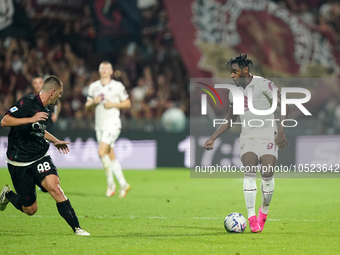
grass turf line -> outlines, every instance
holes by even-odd
[[[338,234],[340,223],[338,213],[340,208],[339,185],[340,179],[276,179],[275,191],[267,222],[263,233],[251,234],[248,226],[244,234],[228,234],[223,227],[224,216],[235,211],[246,215],[242,186],[242,179],[192,179],[188,170],[182,169],[167,169],[163,168],[156,171],[125,171],[126,177],[132,188],[125,199],[119,199],[117,194],[110,198],[105,197],[106,179],[102,170],[59,170],[62,188],[74,207],[83,228],[91,233],[90,237],[74,236],[70,228],[59,215],[54,201],[49,194],[38,192],[38,211],[35,216],[30,217],[18,211],[10,204],[4,212],[0,212],[0,226],[1,254],[152,254],[340,254],[340,238]],[[12,184],[7,169],[0,169],[1,186],[6,183]],[[260,207],[261,197],[260,190],[257,195],[256,208]],[[259,188],[260,181],[258,177],[257,182]]]

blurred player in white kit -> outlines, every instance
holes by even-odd
[[[123,174],[122,168],[115,156],[114,149],[114,143],[120,135],[121,130],[120,109],[128,109],[132,106],[127,92],[124,85],[121,82],[110,79],[113,73],[113,69],[111,63],[107,61],[103,61],[99,66],[99,70],[100,80],[93,82],[89,87],[87,101],[85,105],[87,110],[91,110],[95,108],[95,128],[97,140],[99,144],[98,153],[103,165],[103,166],[107,179],[108,188],[107,186],[106,196],[109,197],[114,196],[116,187],[113,177],[113,173],[118,181],[120,186],[119,197],[126,197],[127,192],[130,190],[130,185],[127,183]]]
[[[240,137],[240,154],[243,165],[251,170],[245,172],[243,186],[245,200],[248,213],[248,219],[251,232],[255,233],[262,232],[268,215],[269,207],[274,191],[274,175],[273,168],[276,164],[278,156],[278,149],[284,150],[288,144],[287,140],[284,133],[284,126],[280,125],[278,131],[275,121],[266,121],[266,119],[275,119],[274,114],[264,115],[257,115],[248,110],[248,91],[252,89],[252,100],[254,108],[258,110],[267,110],[271,108],[273,93],[277,94],[278,106],[281,107],[281,97],[278,89],[272,81],[259,76],[251,75],[249,66],[253,62],[245,55],[241,54],[229,60],[227,64],[231,73],[231,78],[244,97],[244,115],[240,115],[240,123],[244,123]],[[228,122],[220,126],[210,138],[206,142],[203,147],[208,150],[212,150],[216,139],[231,127],[231,121],[235,123],[238,116],[233,114],[233,97],[231,92],[229,94],[230,107],[226,119]],[[262,205],[259,209],[258,218],[255,212],[255,203],[257,190],[256,181],[256,166],[261,165],[261,172],[262,178],[261,183]],[[288,104],[286,110],[286,115],[281,115],[280,123],[287,119],[288,109]],[[248,125],[250,120],[252,126]],[[261,127],[260,121],[264,123]]]

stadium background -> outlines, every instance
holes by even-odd
[[[304,117],[293,111],[292,115],[300,124],[293,130],[285,129],[290,144],[289,149],[280,154],[280,160],[286,164],[310,162],[317,157],[317,163],[336,163],[340,128],[339,84],[340,46],[340,6],[337,1],[305,0],[268,1],[178,0],[149,0],[129,1],[81,0],[71,1],[5,0],[0,3],[1,16],[0,23],[0,116],[4,114],[13,102],[24,94],[32,92],[30,81],[35,74],[43,75],[54,74],[61,78],[65,86],[59,118],[55,126],[55,136],[72,141],[70,157],[60,157],[53,151],[58,167],[101,168],[100,160],[97,156],[94,129],[94,113],[85,111],[84,107],[88,85],[99,78],[97,71],[99,63],[104,59],[112,62],[115,72],[113,78],[122,81],[127,88],[132,101],[132,109],[121,112],[123,131],[116,145],[117,156],[125,169],[153,169],[164,166],[177,167],[201,164],[203,150],[199,147],[203,137],[191,137],[194,144],[190,144],[190,78],[221,78],[230,76],[224,65],[227,59],[242,52],[247,52],[250,58],[254,60],[254,74],[272,78],[320,78],[332,81],[305,87],[312,91],[312,99],[306,107],[312,112],[312,117]],[[228,145],[228,153],[217,152],[212,162],[233,162],[238,157],[237,130],[223,137],[222,144]],[[0,164],[5,167],[5,154],[8,129],[2,128],[0,132]],[[299,160],[300,153],[314,147],[318,148],[301,154],[308,157]]]

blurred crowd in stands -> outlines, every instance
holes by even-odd
[[[296,14],[298,17],[311,26],[316,26],[323,33],[327,34],[335,43],[340,51],[340,2],[337,0],[272,0],[282,6],[286,7]]]
[[[124,129],[152,132],[161,130],[160,120],[164,112],[171,107],[179,108],[188,115],[189,96],[187,90],[189,79],[179,54],[174,45],[172,35],[169,28],[167,14],[161,3],[156,1],[146,1],[150,4],[140,6],[139,10],[143,19],[140,35],[141,43],[129,42],[112,56],[100,54],[95,49],[96,33],[89,6],[84,6],[83,17],[72,21],[58,21],[50,19],[31,19],[35,36],[34,42],[21,38],[0,38],[0,117],[4,114],[14,102],[25,94],[34,92],[31,83],[33,77],[38,76],[46,77],[51,74],[58,76],[64,84],[64,91],[61,99],[62,105],[56,127],[58,129],[94,129],[94,111],[89,112],[84,109],[88,86],[93,82],[99,79],[98,68],[101,61],[107,60],[112,63],[114,71],[113,78],[122,82],[126,87],[132,101],[132,108],[128,110],[123,110],[121,114]]]
[[[282,6],[286,7],[296,14],[298,17],[311,26],[316,27],[329,38],[333,41],[333,45],[338,48],[337,51],[340,51],[340,1],[336,0],[272,0]],[[340,134],[340,101],[338,95],[335,94],[334,96],[324,103],[323,107],[318,112],[317,117],[317,125],[313,125],[314,127],[309,132],[309,134],[325,134],[327,135]]]

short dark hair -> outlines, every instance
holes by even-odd
[[[34,76],[33,74],[31,81],[33,82],[34,79],[39,78],[43,79],[44,78],[40,75],[36,74]]]
[[[250,63],[252,66],[253,64],[252,60],[248,59],[247,58],[247,54],[243,54],[241,53],[240,55],[232,58],[228,60],[229,61],[225,64],[229,67],[227,68],[230,68],[232,64],[238,64],[241,69],[245,68],[246,67],[250,68],[249,67]]]
[[[106,64],[110,65],[112,70],[113,70],[113,68],[112,64],[108,61],[104,60],[106,61],[102,61],[99,66],[100,68],[100,65],[105,64]]]
[[[62,88],[61,87],[63,84],[60,79],[57,76],[51,75],[47,77],[44,81],[43,85],[42,90],[46,90],[48,91],[52,89],[58,88]]]
[[[109,61],[105,60],[106,61],[103,61],[99,64],[111,64]]]

